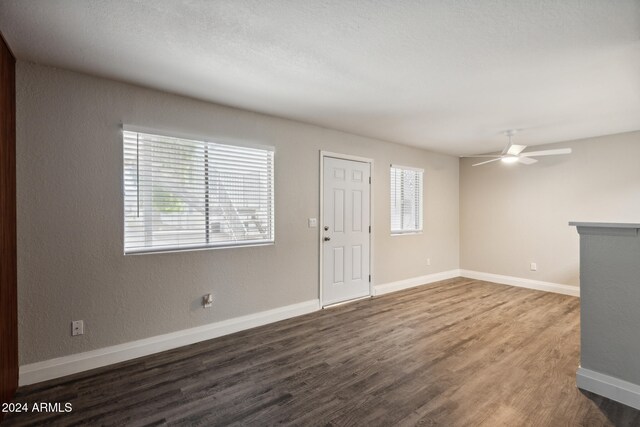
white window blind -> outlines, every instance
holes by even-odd
[[[124,253],[154,252],[270,243],[274,242],[274,153],[272,149],[250,148],[129,131],[125,130],[123,136],[124,180]]]
[[[404,166],[391,165],[390,172],[391,232],[393,234],[413,233],[422,231],[423,221],[423,170]]]

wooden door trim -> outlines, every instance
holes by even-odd
[[[15,61],[16,56],[13,52],[2,31],[0,29],[0,39],[1,41],[9,52],[14,61],[14,65],[16,60]]]
[[[373,227],[374,213],[374,190],[375,180],[373,179],[374,173],[374,160],[370,158],[321,150],[320,152],[319,191],[319,212],[318,231],[317,235],[319,251],[318,297],[320,302],[320,309],[324,308],[322,286],[323,288],[323,244],[324,210],[323,196],[324,192],[324,162],[325,158],[331,158],[368,163],[370,167],[370,171],[371,183],[369,189],[369,223],[371,227],[371,232],[369,236],[369,275],[371,275],[371,279],[369,283],[369,297],[373,296],[374,283],[375,277],[373,276],[374,254],[375,227]]]
[[[9,402],[13,397],[18,384],[17,300],[16,207],[16,100],[15,77],[15,58],[2,35],[0,34],[0,115],[1,128],[0,137],[0,208],[2,215],[0,222],[0,283],[0,344],[0,402]],[[0,410],[0,421],[3,415]]]

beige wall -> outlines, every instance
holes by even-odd
[[[531,149],[570,147],[574,150],[570,156],[548,157],[531,166],[496,163],[477,167],[470,166],[478,159],[462,159],[460,163],[460,196],[461,268],[465,269],[577,286],[579,282],[579,239],[575,228],[567,225],[569,221],[622,222],[638,222],[640,218],[640,131],[536,147]],[[538,271],[534,272],[529,269],[530,262],[537,262]]]
[[[367,157],[375,159],[374,190],[375,282],[381,284],[459,267],[459,163],[457,158],[222,106],[57,69],[21,62],[17,64],[18,247],[20,363],[25,364],[139,339],[318,298],[318,229],[307,229],[307,217],[319,217],[319,149]],[[244,139],[276,146],[276,246],[133,256],[123,256],[123,230],[121,180],[121,123],[189,134]],[[391,237],[389,233],[389,188],[388,165],[394,163],[425,168],[425,231],[422,235]],[[70,320],[85,320],[85,336],[70,337]],[[200,297],[211,290],[215,295],[214,309],[201,309]],[[426,257],[431,257],[431,267],[426,266]]]

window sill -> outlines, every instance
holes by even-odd
[[[421,229],[420,231],[404,232],[400,233],[396,232],[397,233],[391,233],[392,238],[393,237],[400,236],[415,235],[419,235],[423,234],[423,231]]]
[[[274,246],[276,241],[271,241],[269,242],[257,242],[244,244],[222,245],[215,246],[211,245],[207,246],[199,246],[180,248],[176,248],[158,249],[160,248],[143,249],[125,252],[124,255],[129,256],[157,254],[190,252],[223,249],[231,249],[266,246]]]

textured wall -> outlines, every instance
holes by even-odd
[[[374,158],[374,281],[380,284],[459,267],[458,159],[425,151],[217,105],[57,69],[19,62],[17,69],[18,250],[20,361],[24,364],[143,338],[318,298],[318,229],[307,229],[307,217],[319,217],[319,149]],[[196,135],[217,136],[249,140],[276,146],[276,245],[271,246],[123,257],[123,229],[121,183],[121,123]],[[388,167],[391,162],[425,168],[425,231],[422,235],[391,237],[389,233],[389,186]],[[85,336],[70,337],[70,320],[85,319]],[[212,310],[201,309],[200,297],[211,290],[217,299]],[[432,265],[426,266],[426,258],[431,257]]]
[[[535,149],[570,147],[573,151],[572,155],[543,158],[536,164],[530,166],[496,163],[475,167],[470,166],[478,159],[462,159],[460,163],[460,196],[461,268],[466,269],[577,286],[579,282],[579,240],[575,228],[567,226],[569,221],[622,222],[637,222],[640,218],[640,132],[627,133],[535,147]],[[534,272],[529,269],[530,262],[537,262],[538,271]]]

